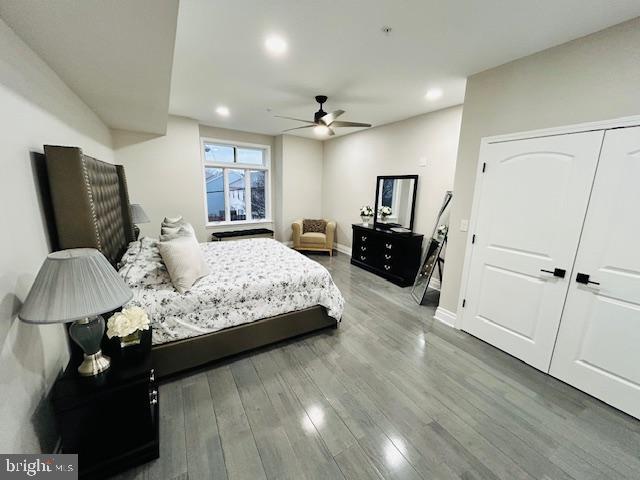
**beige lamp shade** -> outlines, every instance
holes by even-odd
[[[133,224],[150,223],[150,219],[148,217],[146,213],[140,204],[131,204],[130,207],[131,208],[132,222]]]
[[[18,315],[21,320],[30,323],[63,323],[94,316],[114,310],[120,307],[132,298],[132,292],[117,272],[100,251],[90,248],[78,248],[59,251],[49,254],[45,260]]]

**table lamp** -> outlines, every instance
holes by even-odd
[[[130,204],[132,222],[134,225],[135,238],[137,239],[139,235],[140,231],[138,224],[146,223],[150,223],[150,220],[146,213],[140,204]]]
[[[63,250],[49,254],[41,267],[18,315],[21,320],[28,323],[41,324],[73,322],[69,328],[69,335],[84,351],[84,360],[78,368],[79,375],[92,376],[107,370],[110,365],[110,359],[102,354],[101,342],[106,325],[101,314],[115,310],[132,298],[132,293],[123,280],[101,252],[90,247]]]

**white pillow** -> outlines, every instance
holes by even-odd
[[[163,224],[173,224],[178,223],[183,220],[183,217],[182,216],[178,216],[176,217],[165,217],[162,223]]]
[[[161,233],[159,240],[162,242],[168,241],[182,236],[195,236],[195,231],[191,225],[187,224],[190,228],[189,229],[186,225],[175,228],[167,227],[162,227]]]
[[[195,231],[192,225],[185,222],[170,226],[164,225],[161,228],[161,235],[171,235],[180,234],[181,232],[193,235],[195,238]],[[160,240],[163,241],[162,237]]]
[[[168,241],[158,243],[158,248],[171,279],[173,285],[180,294],[184,293],[190,289],[195,283],[199,279],[209,274],[209,269],[206,263],[199,244],[194,236],[182,236]]]

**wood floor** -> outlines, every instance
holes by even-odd
[[[406,290],[350,265],[346,256],[310,255],[331,271],[347,302],[341,327],[236,358],[160,387],[161,416],[161,459],[120,476],[124,479],[368,479],[598,479],[640,478],[640,422],[534,369],[467,334],[445,326],[432,319],[435,307],[416,306]]]

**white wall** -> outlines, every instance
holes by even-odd
[[[50,247],[32,160],[32,152],[43,153],[43,144],[79,145],[87,154],[106,161],[114,161],[109,130],[85,104],[71,91],[49,67],[0,20],[0,172],[0,222],[3,226],[0,252],[0,453],[52,451],[57,439],[48,401],[46,396],[54,380],[69,359],[63,325],[35,326],[22,323],[16,316]]]
[[[472,76],[468,79],[464,107],[453,199],[451,223],[440,304],[445,309],[455,312],[457,307],[467,234],[458,229],[461,219],[469,220],[481,137],[640,114],[640,64],[638,56],[640,41],[640,18],[619,25]]]
[[[162,136],[114,130],[113,135],[114,148],[117,162],[125,166],[129,195],[131,203],[140,203],[152,222],[141,225],[141,234],[157,238],[160,233],[160,223],[165,216],[181,215],[195,227],[198,238],[202,241],[206,240],[203,182],[199,142],[199,129],[198,122],[187,118],[171,116],[168,121],[166,135]]]
[[[291,225],[294,221],[305,218],[317,219],[322,217],[322,188],[323,166],[323,143],[317,140],[287,135],[282,135],[280,148],[281,156],[281,182],[279,186],[281,198],[281,212],[279,216],[278,238],[285,242],[290,241],[292,232]]]
[[[324,162],[322,195],[323,217],[335,220],[337,224],[337,242],[349,248],[352,243],[351,224],[360,222],[359,211],[361,206],[368,204],[374,207],[376,177],[382,175],[419,174],[414,223],[414,231],[430,235],[445,192],[452,189],[454,176],[462,107],[457,106],[329,140],[324,143]],[[426,158],[427,167],[419,166],[420,158]]]
[[[114,130],[113,135],[116,160],[125,166],[131,203],[141,203],[152,222],[140,225],[142,235],[157,237],[163,216],[180,215],[193,224],[200,242],[209,240],[211,231],[262,227],[274,229],[276,238],[285,242],[291,239],[291,222],[298,218],[321,217],[322,143],[316,140],[284,135],[277,137],[199,125],[197,121],[185,117],[169,116],[166,136],[161,136]],[[272,223],[206,227],[205,222],[206,218],[200,144],[200,138],[209,138],[271,146],[271,205]]]
[[[117,130],[113,131],[114,147],[117,162],[125,165],[130,199],[132,203],[140,203],[150,218],[150,223],[140,225],[141,234],[157,238],[160,233],[160,223],[165,216],[181,215],[194,226],[199,241],[209,241],[211,231],[247,228],[255,228],[256,225],[211,227],[206,227],[206,217],[200,141],[201,136],[210,138],[267,145],[273,149],[275,137],[199,125],[197,121],[185,117],[169,116],[166,135],[160,136]],[[260,225],[270,229],[272,224],[267,223]]]

